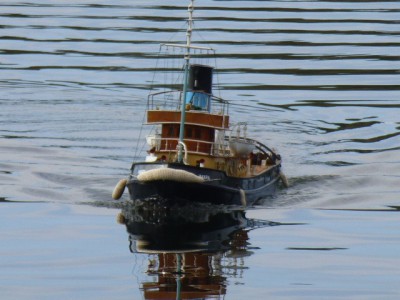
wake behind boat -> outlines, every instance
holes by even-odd
[[[232,123],[229,114],[229,102],[213,94],[213,78],[215,67],[202,61],[210,62],[210,54],[215,54],[214,49],[192,45],[191,40],[192,33],[194,0],[190,0],[186,44],[164,44],[160,47],[176,51],[165,59],[175,58],[180,50],[183,54],[183,75],[178,89],[151,93],[148,97],[146,116],[146,125],[156,126],[155,133],[147,137],[148,155],[143,162],[132,163],[131,172],[128,179],[120,180],[113,193],[113,199],[119,199],[127,185],[131,200],[149,200],[160,197],[177,201],[208,202],[215,204],[242,205],[252,205],[269,195],[274,194],[280,180],[287,186],[287,182],[281,170],[281,156],[259,141],[247,137],[247,123]],[[191,62],[195,56],[196,63]]]

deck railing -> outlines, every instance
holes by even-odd
[[[227,142],[223,140],[223,143],[212,142],[195,139],[186,139],[185,137],[184,142],[187,146],[187,150],[189,153],[196,154],[208,155],[217,156],[224,156],[228,157],[232,155]],[[178,138],[168,138],[154,137],[154,145],[156,145],[156,151],[161,152],[172,152],[176,151],[179,140]]]
[[[168,110],[179,111],[183,100],[183,92],[176,90],[174,91],[170,91],[154,93],[148,96],[147,106],[147,110]],[[229,115],[229,102],[221,98],[209,94],[210,105],[209,106],[209,112],[213,114],[224,115]]]

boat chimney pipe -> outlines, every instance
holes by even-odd
[[[194,91],[198,91],[210,94],[212,93],[212,86],[213,68],[209,66],[195,64],[190,66],[190,72],[189,76],[188,89]]]

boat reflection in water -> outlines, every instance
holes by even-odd
[[[141,282],[145,299],[222,299],[226,292],[226,278],[233,276],[241,276],[245,269],[244,258],[253,253],[248,241],[248,231],[259,227],[279,225],[280,223],[246,219],[244,210],[234,209],[229,209],[223,206],[214,206],[201,204],[171,207],[151,201],[130,203],[126,205],[118,216],[118,220],[121,224],[125,224],[129,235],[129,247],[131,252],[147,254],[148,263],[146,272],[148,277]]]

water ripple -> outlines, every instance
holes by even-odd
[[[296,186],[297,178],[313,178],[320,183],[340,169],[355,174],[367,173],[369,163],[392,157],[390,161],[396,161],[400,128],[398,119],[399,99],[399,85],[400,7],[398,1],[204,1],[196,3],[194,41],[217,49],[218,71],[215,83],[219,83],[221,95],[231,101],[233,117],[248,121],[259,138],[273,141],[282,153],[289,177],[294,178],[295,187],[287,196],[308,199],[308,192],[318,195],[318,185],[314,188],[310,181]],[[155,67],[166,76],[179,73],[180,67],[156,66],[159,44],[165,42],[185,42],[186,3],[174,3],[139,1],[131,3],[121,0],[108,4],[84,0],[66,1],[7,1],[0,4],[1,51],[0,68],[1,138],[11,141],[29,141],[46,148],[66,149],[92,157],[116,161],[119,157],[128,162],[142,120],[138,112],[145,109],[144,99],[149,88],[162,89],[177,86],[152,80]],[[392,176],[399,174],[387,164],[381,173]],[[393,184],[388,181],[388,191]]]

